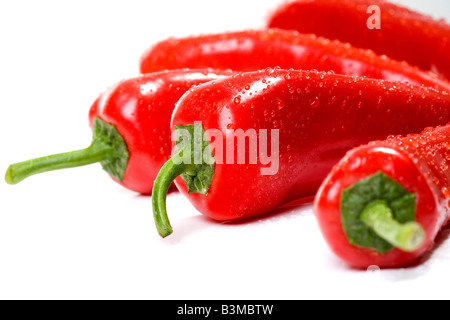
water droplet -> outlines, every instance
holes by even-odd
[[[433,177],[432,181],[433,181],[434,184],[438,185],[440,181],[437,177]]]
[[[274,73],[274,69],[273,69],[269,67],[270,68],[266,68],[265,71],[267,75],[272,75]]]
[[[319,97],[316,97],[311,103],[311,107],[313,108],[317,108],[319,106],[320,102],[320,101]]]
[[[367,268],[367,272],[374,273],[379,272],[381,271],[380,267],[375,265],[372,265]]]
[[[270,113],[270,114],[273,119],[276,115],[275,109],[274,111],[273,109]]]
[[[444,187],[440,190],[442,190],[442,193],[447,200],[450,199],[450,190],[446,187]]]
[[[419,147],[419,143],[414,139],[410,138],[409,141],[410,145],[414,147],[415,148]]]
[[[234,98],[234,103],[236,104],[240,104],[241,102],[241,96],[240,95]]]

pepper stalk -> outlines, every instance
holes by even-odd
[[[50,171],[58,170],[83,166],[100,162],[105,170],[113,177],[119,181],[123,180],[129,157],[129,153],[125,142],[115,127],[96,117],[93,122],[93,139],[91,145],[87,148],[80,150],[52,155],[20,162],[9,166],[5,175],[5,181],[9,184],[14,185],[33,175]]]
[[[214,171],[215,163],[209,143],[201,124],[193,124],[195,125],[175,126],[176,142],[176,147],[173,156],[163,165],[154,183],[152,194],[152,202],[154,219],[157,230],[161,237],[165,237],[169,235],[173,232],[167,213],[166,204],[166,196],[172,182],[180,175],[185,182],[189,193],[198,193],[207,195],[210,187]]]

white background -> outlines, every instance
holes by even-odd
[[[449,298],[450,240],[445,241],[450,232],[446,231],[441,234],[442,243],[424,263],[412,268],[369,272],[350,269],[330,252],[319,231],[309,203],[287,209],[277,215],[243,224],[222,224],[208,220],[193,209],[188,201],[177,193],[168,196],[168,209],[174,231],[172,236],[162,240],[156,233],[151,214],[151,199],[126,190],[113,182],[99,165],[49,173],[33,177],[16,186],[9,186],[0,180],[0,299],[322,299],[378,298],[382,299]],[[138,61],[142,52],[153,43],[171,36],[181,36],[263,27],[267,16],[283,0],[223,1],[194,0],[134,1],[0,1],[0,171],[5,172],[8,164],[43,155],[83,148],[89,144],[92,135],[87,123],[88,110],[95,98],[108,86],[122,79],[138,75]],[[419,1],[397,1],[450,22],[450,3],[446,0]]]

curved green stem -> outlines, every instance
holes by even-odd
[[[409,222],[402,224],[395,220],[391,209],[385,201],[379,200],[371,203],[366,206],[361,215],[361,220],[379,236],[394,246],[406,252],[411,252],[420,248],[425,239],[425,230],[416,222]]]
[[[175,155],[164,164],[154,182],[152,193],[152,201],[154,220],[159,234],[163,237],[170,235],[173,231],[168,218],[166,208],[166,196],[172,182],[180,175],[184,181],[188,192],[207,195],[210,187],[213,175],[215,164],[209,144],[201,124],[175,126],[175,132],[177,137],[177,141]]]
[[[95,116],[92,123],[93,137],[91,145],[86,149],[53,155],[34,159],[14,164],[9,167],[5,175],[5,181],[9,184],[16,184],[30,176],[40,173],[68,168],[77,167],[100,162],[104,170],[117,180],[122,182],[126,170],[129,158],[129,154],[127,146],[123,138],[117,130],[115,126],[108,123]]]
[[[9,184],[16,184],[33,175],[45,172],[82,166],[104,161],[106,159],[114,153],[114,147],[96,138],[88,148],[76,151],[52,155],[34,159],[10,165],[5,176],[5,181]]]
[[[166,196],[172,182],[179,176],[189,170],[190,164],[178,163],[175,159],[179,160],[179,156],[175,155],[164,164],[159,173],[154,183],[152,194],[152,201],[154,220],[159,234],[163,237],[170,235],[173,231],[168,218],[166,207]]]

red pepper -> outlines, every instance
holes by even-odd
[[[394,59],[407,62],[424,70],[431,70],[450,79],[450,25],[446,24],[444,20],[435,20],[429,16],[415,12],[387,1],[373,0],[298,0],[280,6],[271,16],[268,23],[268,27],[296,30],[303,33],[310,33],[328,38],[350,43],[356,47],[371,49],[378,54],[384,54]]]
[[[199,68],[208,67],[222,69],[232,69],[236,71],[252,71],[276,66],[287,69],[291,68],[308,70],[331,71],[342,74],[395,81],[405,81],[415,84],[423,84],[434,88],[438,90],[450,92],[450,84],[435,75],[400,62],[376,55],[371,51],[359,49],[337,41],[332,41],[312,35],[304,35],[296,32],[273,29],[272,30],[256,31],[255,30],[208,35],[178,39],[173,38],[157,43],[141,56],[140,71],[146,73],[167,69],[186,68]]]
[[[445,126],[425,129],[421,134],[416,134],[405,136],[393,136],[384,141],[377,141],[351,150],[333,169],[323,183],[316,197],[314,207],[321,230],[326,240],[336,254],[352,266],[364,268],[373,265],[381,267],[400,267],[414,262],[433,246],[433,242],[441,228],[449,221],[450,181],[450,124]]]
[[[206,69],[200,70],[175,70],[159,72],[125,80],[116,84],[99,96],[92,106],[89,113],[89,121],[94,133],[92,144],[87,149],[45,157],[14,164],[9,167],[5,178],[8,183],[15,184],[32,175],[43,172],[80,166],[100,162],[105,170],[111,175],[114,180],[129,189],[145,194],[151,193],[154,181],[160,168],[169,157],[171,152],[170,135],[170,118],[176,102],[186,91],[194,85],[217,79],[231,73],[226,71],[214,71]]]
[[[216,220],[232,220],[245,219],[268,213],[282,204],[302,197],[314,195],[324,178],[347,150],[375,139],[380,139],[390,134],[405,134],[409,132],[419,132],[428,126],[450,122],[450,96],[432,89],[387,81],[307,71],[269,69],[265,71],[243,73],[201,85],[183,95],[177,104],[172,117],[172,130],[182,135],[183,131],[203,131],[207,138],[202,140],[200,134],[193,138],[180,140],[178,150],[162,168],[155,182],[153,193],[153,207],[156,225],[161,236],[167,236],[172,232],[165,206],[167,188],[174,179],[179,190],[188,198],[198,211]],[[192,141],[196,141],[204,152],[197,162],[190,160],[191,164],[184,161],[185,157],[198,157]],[[241,136],[248,133],[247,143],[234,139],[235,134]],[[235,148],[223,151],[221,145]],[[261,144],[265,134],[267,145]]]

